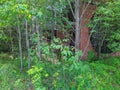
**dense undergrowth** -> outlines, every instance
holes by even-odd
[[[67,62],[56,63],[46,62],[48,61],[43,61],[32,66],[32,68],[28,71],[26,70],[22,72],[20,72],[19,67],[17,63],[17,59],[14,59],[9,56],[11,55],[6,56],[7,54],[4,56],[5,55],[1,55],[0,60],[0,90],[28,90],[29,87],[29,90],[72,90],[119,90],[120,86],[120,61],[119,57],[114,57],[103,59],[96,61],[91,62],[85,61],[75,62],[65,63]],[[30,83],[32,83],[33,88],[30,87]]]

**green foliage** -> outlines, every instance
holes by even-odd
[[[120,72],[119,70],[120,66],[120,62],[119,58],[112,58],[107,60],[103,60],[95,62],[89,63],[91,62],[84,62],[79,60],[79,57],[82,53],[79,51],[74,54],[74,47],[71,48],[65,45],[64,44],[68,41],[66,40],[61,41],[61,40],[50,35],[51,40],[49,43],[43,39],[46,39],[46,32],[44,37],[43,35],[45,30],[49,30],[51,32],[56,28],[62,31],[67,32],[72,26],[69,21],[66,17],[69,9],[68,4],[66,0],[29,0],[29,2],[26,0],[0,0],[0,49],[1,51],[9,45],[18,50],[17,32],[17,28],[16,23],[20,27],[22,36],[22,49],[25,54],[23,58],[24,71],[22,72],[19,71],[18,58],[14,59],[12,55],[6,54],[0,54],[0,90],[27,90],[31,81],[35,90],[119,90],[120,86]],[[119,50],[119,24],[118,26],[120,14],[119,9],[119,0],[113,3],[109,2],[104,5],[99,7],[93,22],[98,22],[100,23],[98,28],[102,26],[101,30],[103,30],[103,36],[106,35],[106,40],[113,43],[109,45],[111,49],[116,51]],[[36,32],[35,31],[36,20],[40,26],[40,39],[41,37],[40,43],[41,61],[39,61],[38,54],[38,45],[37,47],[38,39],[38,34],[29,35],[31,40],[30,43],[30,47],[29,51],[31,58],[31,63],[32,67],[26,72],[26,67],[28,63],[26,59],[25,37],[24,33],[25,29],[25,20],[29,21],[28,22],[28,33]],[[90,51],[87,58],[91,60],[94,58],[94,54]],[[3,41],[8,43],[4,45]],[[9,33],[8,29],[12,30]],[[10,35],[12,37],[9,39]],[[74,0],[69,0],[72,1]]]
[[[28,81],[29,78],[28,78],[26,74],[24,75],[25,74],[20,74],[20,72],[17,66],[16,61],[17,60],[13,60],[13,57],[11,55],[7,54],[0,54],[0,90],[22,90],[20,89],[25,90],[27,90],[25,89],[29,87],[27,86],[29,82]]]
[[[104,87],[105,89],[114,90],[118,90],[120,87],[119,88],[120,82],[119,84],[120,77],[119,79],[120,75],[120,69],[119,71],[120,62],[119,58],[109,58],[105,60],[97,61],[96,63],[92,62],[94,63],[91,63],[91,65],[94,71],[98,76],[99,74],[99,78],[102,78],[102,82],[104,82]]]
[[[42,78],[44,78],[48,76],[48,75],[46,72],[45,74],[45,70],[43,70],[43,66],[40,65],[40,64],[37,66],[33,66],[29,71],[28,69],[28,73],[32,78],[31,77],[32,82],[33,86],[34,84],[34,89],[37,90],[47,90],[45,88],[42,84]]]
[[[12,73],[11,71],[10,73],[11,69],[10,67],[12,67],[8,64],[4,64],[6,65],[1,65],[0,70],[1,74],[0,72],[0,88],[3,90],[10,90],[10,85],[9,84],[11,80],[10,81],[10,77]],[[9,75],[9,76],[8,77],[8,75]],[[11,82],[11,84],[12,84],[12,83]]]
[[[94,62],[90,63],[86,62],[72,62],[71,60],[71,64],[67,63],[61,63],[55,64],[47,62],[42,62],[38,64],[37,64],[31,69],[27,72],[31,72],[30,71],[35,74],[30,78],[37,80],[39,82],[35,82],[32,84],[37,84],[37,87],[41,88],[41,84],[43,88],[44,86],[46,90],[56,90],[60,89],[69,90],[84,90],[82,89],[89,90],[119,90],[120,86],[119,88],[120,82],[119,84],[120,76],[120,72],[118,67],[120,66],[120,60],[116,58],[111,58],[113,59],[108,59]],[[40,82],[39,84],[36,83]],[[37,68],[37,69],[34,68],[38,67]],[[33,77],[37,76],[36,77],[36,78]],[[45,74],[43,73],[46,72]],[[113,61],[114,63],[112,63]],[[115,62],[114,61],[115,59]]]
[[[102,60],[90,63],[81,61],[78,60],[78,56],[82,55],[81,54],[81,52],[77,52],[79,53],[75,55],[74,54],[70,49],[70,48],[66,46],[61,44],[62,42],[60,39],[54,38],[52,43],[51,44],[45,43],[41,43],[41,46],[40,46],[42,54],[42,61],[36,61],[32,68],[28,71],[28,73],[31,77],[32,82],[36,90],[39,88],[47,90],[56,90],[60,89],[65,90],[84,90],[82,89],[89,90],[105,90],[103,89],[111,90],[115,89],[116,90],[119,88],[119,79],[118,80],[117,78],[119,78],[119,73],[120,73],[119,69],[116,67],[119,66],[119,59],[115,58],[112,58],[115,60],[116,64],[117,65],[115,66],[110,66],[113,64],[111,63],[105,63],[109,61],[106,61]],[[94,56],[93,52],[90,52],[88,58],[90,58],[92,60]],[[113,75],[113,71],[115,75],[114,76],[110,76]],[[55,51],[59,51],[59,55],[58,56],[58,52]],[[110,62],[112,61],[108,59]],[[34,58],[35,56],[31,57]],[[116,78],[116,80],[114,80],[115,78]],[[36,60],[38,59],[33,59]],[[54,51],[51,51],[52,50]]]
[[[113,1],[109,1],[103,4],[102,2],[102,4],[98,6],[93,19],[92,21],[93,25],[89,25],[97,32],[93,32],[96,33],[96,34],[98,36],[94,37],[98,39],[96,40],[101,42],[97,43],[101,45],[102,41],[106,41],[107,43],[107,47],[113,51],[119,51],[120,49],[120,25],[117,23],[120,23],[120,11],[119,7],[120,3],[120,0],[117,0]],[[94,28],[95,27],[97,28]]]
[[[22,90],[20,89],[25,90],[26,87],[24,83],[23,85],[22,79],[17,79],[20,78],[20,74],[19,76],[17,71],[16,73],[15,67],[11,64],[7,63],[9,64],[2,64],[0,67],[0,73],[1,71],[0,76],[0,89],[3,90],[11,90],[12,89],[17,90],[15,89],[20,90]]]
[[[40,46],[42,54],[42,58],[43,60],[39,63],[40,62],[36,61],[35,64],[28,72],[32,77],[31,78],[33,82],[34,87],[37,88],[44,88],[47,90],[55,90],[60,89],[67,90],[65,89],[71,90],[71,89],[75,90],[79,90],[83,89],[88,90],[88,89],[92,90],[93,89],[97,90],[102,89],[110,89],[115,87],[113,86],[112,86],[111,82],[115,83],[116,87],[114,88],[118,88],[118,85],[116,84],[119,84],[117,80],[115,82],[113,81],[115,77],[111,77],[111,76],[110,72],[112,72],[112,70],[115,70],[115,67],[112,67],[103,63],[99,62],[98,63],[96,62],[89,63],[85,62],[78,62],[78,56],[81,55],[81,52],[77,52],[79,53],[75,55],[74,54],[70,49],[70,48],[61,44],[62,42],[60,39],[54,38],[52,43],[51,44],[45,43],[41,43],[41,46]],[[90,58],[91,60],[95,57],[94,56],[93,52],[89,52],[88,59]],[[117,72],[116,73],[116,77],[118,78],[119,71]],[[59,55],[58,56],[58,52],[55,51],[59,51]],[[34,58],[35,56],[31,57]],[[38,59],[33,59],[35,60],[37,60]],[[119,60],[116,61],[119,62]],[[36,39],[35,41],[37,41]],[[64,39],[63,41],[65,41]],[[110,69],[111,71],[109,71]]]
[[[95,53],[92,51],[88,51],[87,60],[91,61],[95,59]]]
[[[105,90],[119,90],[120,86],[120,69],[119,71],[120,65],[120,60],[118,56],[118,58],[112,57],[114,58],[107,58],[104,60],[95,61],[90,63],[89,62],[81,61],[75,61],[74,59],[67,62],[62,63],[62,62],[57,63],[53,63],[46,61],[36,61],[35,63],[27,73],[25,72],[21,73],[18,71],[18,67],[15,66],[17,65],[15,60],[8,60],[8,62],[6,61],[7,64],[2,64],[5,62],[6,58],[4,58],[4,62],[1,62],[2,60],[0,62],[0,89],[3,90],[26,90],[29,86],[30,81],[28,80],[31,80],[32,84],[33,85],[35,90],[56,90],[60,89],[65,90]]]

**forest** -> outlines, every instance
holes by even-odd
[[[0,90],[120,90],[120,0],[0,0]]]

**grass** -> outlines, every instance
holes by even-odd
[[[25,70],[25,72],[20,72],[20,68],[18,62],[19,62],[18,59],[13,59],[12,55],[6,54],[0,54],[0,90],[26,90],[28,88],[29,78]]]
[[[90,63],[91,66],[94,72],[102,78],[103,78],[103,80],[107,82],[107,86],[112,88],[109,89],[112,90],[119,90],[120,88],[120,57],[111,57],[109,58],[104,59],[94,62]]]

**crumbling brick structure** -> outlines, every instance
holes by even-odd
[[[90,34],[89,36],[90,30],[87,25],[88,25],[90,21],[93,16],[93,14],[96,8],[95,5],[89,4],[85,4],[87,5],[83,5],[80,9],[80,16],[81,14],[80,23],[80,50],[82,50],[83,54],[82,58],[85,59],[87,57],[88,51],[93,50],[94,52],[92,45],[90,41]]]

